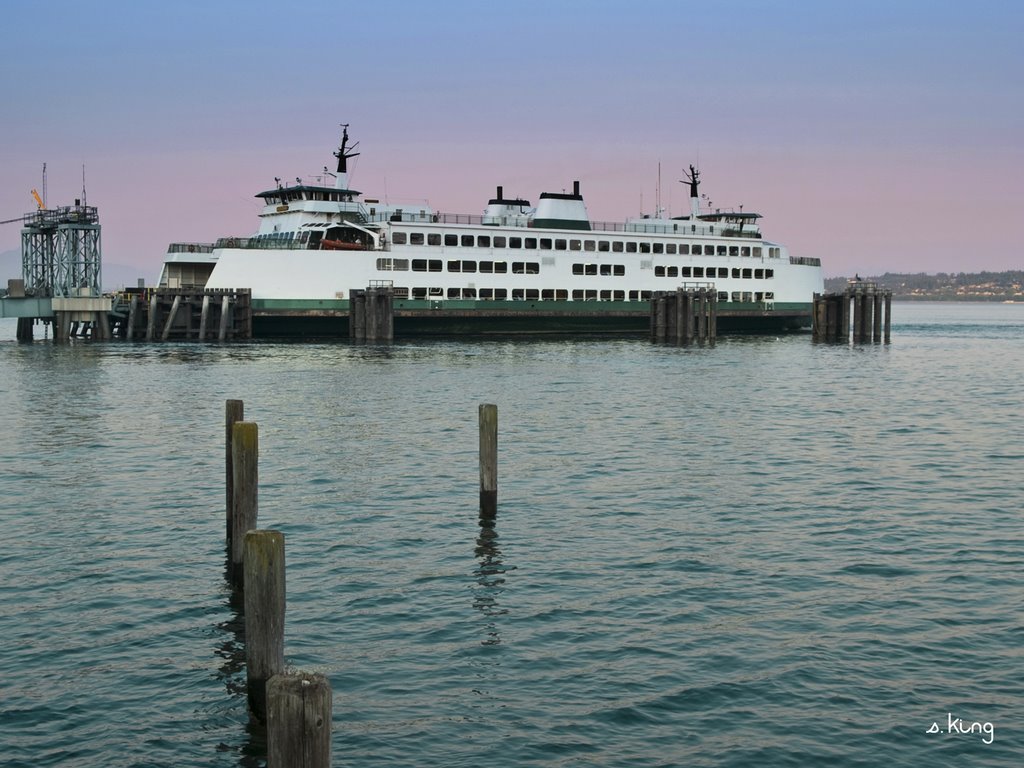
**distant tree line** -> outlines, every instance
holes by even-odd
[[[888,273],[878,276],[861,276],[861,280],[874,283],[891,290],[894,299],[907,300],[933,300],[1000,301],[1013,300],[1024,301],[1024,271],[1012,270],[1002,272],[956,273]],[[825,292],[842,291],[852,278],[844,277],[825,278]]]

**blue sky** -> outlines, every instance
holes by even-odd
[[[531,200],[580,180],[592,219],[614,221],[654,209],[660,163],[662,203],[677,213],[684,207],[681,168],[697,162],[713,203],[761,212],[765,236],[787,244],[795,255],[820,256],[828,274],[1023,268],[1013,231],[1024,197],[1024,3],[1002,1],[954,2],[610,2],[423,3],[275,2],[7,2],[0,34],[0,137],[0,220],[29,211],[46,162],[50,205],[65,204],[80,196],[84,163],[89,203],[100,206],[105,263],[132,264],[154,279],[167,243],[249,234],[256,228],[256,192],[272,187],[274,176],[310,178],[332,160],[340,122],[348,122],[363,152],[354,166],[353,186],[373,196],[427,201],[442,211],[478,213],[497,185]],[[0,252],[18,248],[18,225],[0,226]]]

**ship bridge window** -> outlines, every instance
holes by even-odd
[[[458,240],[458,236],[454,234],[444,234],[444,246],[457,246],[459,241]]]
[[[621,241],[614,241],[612,244],[612,252],[616,252],[619,253],[624,252],[624,243]]]
[[[506,248],[506,236],[494,236],[493,241],[493,248]]]
[[[741,256],[744,257],[749,257],[751,254],[751,250],[749,246],[745,246],[741,247]]]
[[[564,239],[556,239],[554,242],[555,246],[555,250],[567,250],[567,241]]]
[[[441,245],[441,235],[437,233],[429,233],[427,236],[427,244],[431,246],[437,246]]]
[[[684,255],[688,255],[690,252],[690,248],[689,244],[680,244],[678,247],[679,254]]]
[[[739,246],[728,246],[728,256],[739,256]]]
[[[693,244],[691,248],[691,253],[694,255],[702,255],[702,244]]]
[[[407,242],[407,237],[406,233],[402,232],[394,232],[392,236],[392,243],[398,245],[405,245]]]
[[[704,268],[702,267],[694,266],[692,272],[693,270],[693,277],[704,277]]]
[[[717,245],[717,255],[721,256],[725,256],[727,253],[727,247],[723,245],[719,245],[718,247]]]
[[[746,268],[742,270],[742,278],[747,279],[753,278],[752,277],[752,271],[750,268]]]
[[[581,250],[582,246],[582,241],[578,240],[569,240],[569,246],[570,250],[577,251]]]
[[[540,249],[545,250],[550,250],[552,247],[552,238],[540,238]]]
[[[512,274],[538,274],[540,265],[535,262],[512,262]]]
[[[762,248],[760,247],[754,247],[753,250],[753,257],[757,258],[761,258],[762,256]]]
[[[474,235],[461,235],[461,245],[464,247],[474,247]]]
[[[757,279],[764,279],[764,270],[762,269],[755,269],[754,272],[754,278]]]
[[[692,270],[690,266],[682,266],[681,269],[681,277],[692,277]]]
[[[664,253],[664,243],[654,243],[652,247],[655,254],[660,254]]]
[[[477,237],[477,246],[483,248],[489,248],[491,244],[491,237],[488,235],[481,235]]]
[[[677,247],[675,243],[670,243],[665,245],[666,253],[670,255],[673,255],[677,253]]]
[[[584,250],[588,252],[594,252],[596,249],[596,242],[592,240],[585,240],[584,243]],[[607,250],[607,243],[605,243],[606,247],[605,250]]]
[[[636,253],[638,249],[638,246],[636,242],[626,242],[626,253]]]
[[[415,232],[410,234],[410,244],[415,245],[424,245],[425,238],[423,233],[417,233]]]
[[[509,248],[518,249],[522,248],[522,238],[517,236],[509,237]]]
[[[669,266],[659,265],[654,268],[655,277],[678,277],[678,268],[675,266]]]
[[[740,278],[741,274],[741,270],[738,268],[733,268],[732,271],[732,278]]]
[[[537,249],[537,238],[533,237],[526,237],[524,243],[524,247],[527,249]]]
[[[479,264],[479,272],[484,273],[496,273],[503,274],[508,272],[508,262],[480,261]]]
[[[774,276],[774,270],[772,269],[765,269],[764,271],[764,275],[765,279],[772,279]]]

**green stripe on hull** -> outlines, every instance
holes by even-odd
[[[395,336],[450,335],[614,333],[627,334],[648,333],[650,328],[650,307],[648,302],[572,301],[516,301],[416,300],[401,299],[394,301]],[[290,300],[254,299],[254,336],[259,337],[348,337],[348,302],[344,300]],[[811,327],[811,303],[776,303],[770,310],[763,304],[727,302],[718,305],[718,333],[777,333]]]

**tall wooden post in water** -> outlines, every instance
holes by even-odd
[[[479,452],[480,474],[480,510],[481,516],[492,517],[496,516],[497,492],[497,427],[498,423],[497,408],[496,404],[480,404],[479,409]]]
[[[225,483],[226,493],[226,540],[229,550],[232,542],[233,496],[233,428],[235,423],[243,420],[244,404],[242,400],[228,399],[226,403],[225,414]]]
[[[289,768],[293,766],[305,768],[330,768],[331,758],[332,695],[330,683],[323,675],[298,672],[277,674],[267,684],[267,760],[268,768]]]
[[[245,534],[244,549],[244,587],[246,667],[248,700],[251,712],[261,721],[267,721],[267,682],[284,669],[284,628],[286,597],[285,590],[285,537],[280,531],[266,530],[250,530]]]
[[[258,425],[252,422],[238,421],[233,425],[232,440],[233,486],[231,564],[231,581],[237,587],[242,588],[244,584],[244,541],[246,532],[257,528],[258,504]]]

